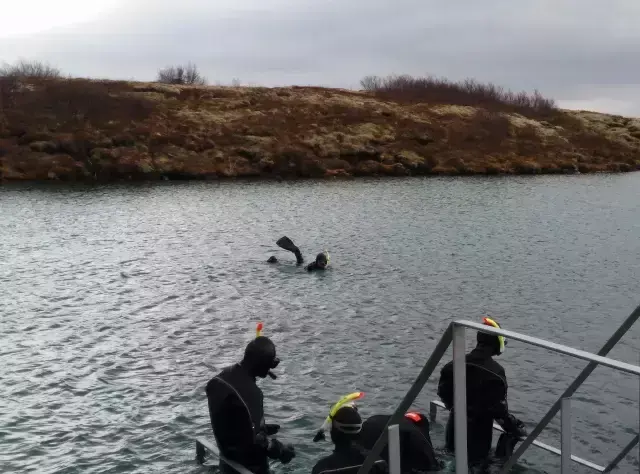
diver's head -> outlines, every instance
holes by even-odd
[[[324,252],[320,252],[316,257],[315,263],[320,269],[324,269],[328,265],[328,261],[327,254]]]
[[[269,263],[277,263],[278,261],[276,257],[275,256],[271,256],[267,261]]]
[[[331,419],[331,426],[330,433],[332,442],[337,446],[346,445],[350,444],[357,439],[362,429],[362,420],[355,406],[347,405],[340,408]]]
[[[417,412],[409,412],[405,414],[405,418],[412,422],[414,426],[418,428],[426,437],[430,435],[430,426],[429,422],[427,418],[424,414]]]
[[[504,352],[507,342],[504,336],[500,336],[489,334],[479,331],[477,332],[477,346],[489,348],[492,355],[500,356]],[[486,317],[483,320],[483,324],[500,329],[500,325],[493,319]]]
[[[280,362],[276,355],[276,348],[273,342],[268,337],[260,336],[254,339],[247,345],[241,365],[246,368],[253,377],[265,378],[269,373],[271,369],[275,369]]]

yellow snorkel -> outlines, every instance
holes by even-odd
[[[483,320],[483,324],[494,327],[499,329],[501,327],[500,326],[497,322],[492,319],[488,317],[484,317]],[[505,349],[506,341],[504,336],[499,335],[498,337],[499,345],[499,353],[501,354],[503,353]]]
[[[332,420],[338,410],[344,406],[353,406],[355,403],[355,401],[364,397],[364,392],[353,392],[343,397],[336,403],[331,407],[328,417],[325,420],[323,424],[316,434],[313,440],[315,442],[325,439],[325,432],[330,428]]]

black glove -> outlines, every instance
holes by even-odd
[[[267,435],[271,436],[277,434],[280,428],[280,425],[278,424],[265,424],[265,428]]]
[[[279,459],[283,464],[288,464],[295,456],[295,450],[293,445],[289,444],[288,444],[284,446],[284,449]]]
[[[509,414],[505,420],[503,421],[502,425],[506,433],[515,438],[520,440],[524,439],[527,435],[527,431],[525,426],[523,422],[519,420],[513,415]]]
[[[289,444],[285,445],[276,439],[274,438],[270,440],[268,449],[267,450],[267,456],[272,459],[276,459],[280,461],[284,464],[289,463],[295,456],[295,450],[293,445]]]
[[[375,462],[371,470],[372,474],[387,474],[389,468],[387,463],[383,460],[377,460],[379,461]]]

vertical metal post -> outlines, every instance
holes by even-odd
[[[400,441],[399,426],[400,425],[396,424],[388,427],[388,435],[389,437],[388,442],[389,464],[389,474],[401,474],[400,445]]]
[[[454,325],[453,330],[453,357],[454,379],[454,402],[453,406],[454,414],[455,444],[456,474],[468,474],[467,439],[467,421],[466,378],[465,327]]]
[[[561,474],[571,474],[572,470],[571,448],[572,442],[571,417],[571,398],[563,398],[561,402]]]

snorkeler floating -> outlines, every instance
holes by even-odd
[[[304,261],[300,250],[289,237],[283,236],[275,243],[277,245],[285,250],[292,252],[296,257],[296,261],[297,265],[301,265]],[[305,267],[306,271],[321,270],[325,270],[330,262],[330,257],[327,251],[323,251],[317,255],[315,261]],[[278,263],[276,256],[271,256],[267,261],[270,263]]]

